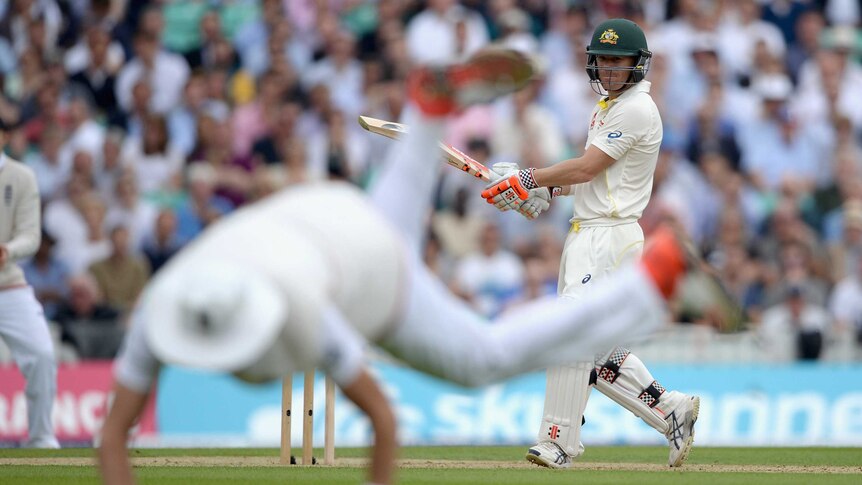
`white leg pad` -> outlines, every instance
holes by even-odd
[[[573,458],[583,453],[584,448],[580,441],[581,426],[584,412],[590,394],[590,375],[593,369],[593,362],[581,362],[566,366],[551,367],[547,371],[546,392],[542,424],[538,434],[538,441],[552,441],[558,444],[567,454]]]
[[[596,359],[595,365],[597,374],[596,386],[599,391],[633,413],[662,434],[667,434],[666,413],[678,405],[683,395],[675,391],[667,391],[656,381],[640,359],[623,348],[617,347],[608,354],[603,355]]]

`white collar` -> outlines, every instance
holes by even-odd
[[[633,93],[640,92],[650,93],[651,82],[644,80],[642,80],[627,89],[616,98],[612,100],[608,100],[606,96],[601,99],[598,104],[602,109],[606,109],[609,106],[634,95]]]
[[[5,152],[0,151],[0,169],[2,169],[6,162],[7,156],[5,153]]]

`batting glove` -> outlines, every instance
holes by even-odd
[[[541,187],[532,189],[528,192],[529,196],[520,206],[517,210],[521,214],[528,219],[535,219],[540,213],[546,211],[550,206],[550,201],[552,197],[551,193],[546,187]]]
[[[511,163],[499,163],[491,166],[491,173],[497,176],[486,188],[481,195],[488,203],[493,205],[502,211],[517,209],[529,198],[529,190],[537,187],[532,176],[533,168],[520,170],[517,164]]]

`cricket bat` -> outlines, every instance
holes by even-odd
[[[439,141],[439,146],[443,152],[446,163],[471,175],[489,182],[491,181],[489,169],[479,162],[470,157],[451,145]],[[392,139],[399,139],[408,133],[408,126],[399,123],[387,121],[366,116],[359,116],[359,124],[367,131]]]

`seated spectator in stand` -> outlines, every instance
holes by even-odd
[[[84,271],[94,262],[106,258],[111,252],[111,248],[109,238],[105,230],[105,220],[106,210],[105,203],[96,192],[90,191],[82,196],[78,210],[84,223],[84,234],[74,238],[58,238],[57,254],[70,268],[71,274],[77,274]]]
[[[50,321],[54,319],[59,305],[68,295],[69,291],[68,280],[70,273],[68,267],[52,253],[56,242],[47,232],[42,231],[40,246],[34,256],[22,266],[28,284],[33,288],[36,298],[43,306],[46,319]]]
[[[831,295],[829,305],[830,314],[834,317],[838,333],[850,333],[855,336],[857,343],[862,349],[862,253],[856,253],[847,259],[847,276],[837,283]]]
[[[85,273],[72,277],[69,281],[69,298],[59,306],[55,319],[61,328],[61,340],[74,346],[80,359],[109,359],[115,357],[123,337],[124,330],[119,321],[119,311],[102,302],[97,283],[91,275]]]
[[[108,27],[93,24],[87,27],[84,39],[66,53],[64,63],[71,82],[81,85],[90,93],[96,106],[110,119],[116,119],[118,112],[118,107],[115,95],[115,84],[117,75],[123,65],[125,58],[121,45],[117,42],[112,40]]]
[[[147,260],[130,251],[130,235],[128,227],[121,225],[117,225],[110,231],[111,248],[111,254],[106,258],[92,264],[89,268],[89,273],[93,275],[107,304],[121,311],[125,311],[131,308],[149,278],[150,268]]]
[[[520,297],[524,288],[525,273],[523,263],[515,254],[505,249],[501,245],[499,228],[493,223],[487,223],[480,235],[479,250],[465,256],[456,267],[453,286],[454,291],[471,303],[478,313],[489,318],[495,317],[512,301]]]
[[[295,136],[295,130],[298,119],[302,112],[301,106],[294,102],[286,102],[280,106],[277,121],[270,132],[255,141],[252,147],[252,158],[256,166],[283,163],[288,157],[289,148],[285,142],[290,141],[304,142]]]
[[[159,213],[156,220],[154,233],[148,236],[143,245],[143,252],[149,263],[152,273],[156,273],[182,246],[178,231],[177,217],[173,211],[169,209],[165,209]]]
[[[135,173],[135,177],[140,186],[140,192],[145,195],[161,191],[174,189],[180,175],[183,163],[183,156],[171,148],[168,144],[167,122],[163,116],[149,115],[143,118],[143,130],[140,138],[132,136],[128,137],[122,151],[123,164],[128,166]]]
[[[484,219],[469,211],[469,199],[471,192],[468,188],[462,187],[455,194],[453,204],[450,210],[438,211],[433,214],[431,223],[441,247],[446,254],[455,258],[461,258],[477,250],[481,233],[485,224]]]
[[[121,107],[127,111],[132,107],[132,87],[140,80],[147,81],[153,93],[151,108],[155,113],[164,114],[168,112],[179,103],[183,89],[190,74],[189,66],[185,59],[178,55],[170,53],[161,49],[159,38],[150,32],[140,31],[135,34],[134,45],[135,57],[124,65],[118,74],[116,82],[116,97]]]
[[[108,226],[124,225],[128,228],[130,239],[130,251],[135,252],[141,252],[143,245],[144,239],[154,231],[155,221],[159,211],[156,205],[140,197],[134,172],[126,171],[116,180],[113,194],[113,202],[107,214],[106,219]]]
[[[825,336],[831,330],[832,319],[826,309],[821,306],[806,302],[805,289],[800,286],[789,286],[784,301],[766,311],[757,332],[763,346],[771,361],[818,360],[822,352]]]
[[[233,210],[233,205],[227,199],[215,194],[216,174],[214,169],[207,163],[194,163],[188,169],[188,198],[176,209],[177,227],[177,235],[183,244],[197,236],[207,225],[223,215]]]
[[[39,141],[39,149],[28,153],[22,160],[35,172],[41,199],[46,202],[62,195],[63,189],[69,179],[70,167],[61,165],[59,154],[60,148],[63,143],[63,134],[60,126],[52,125],[42,131]]]
[[[755,187],[761,190],[777,190],[787,184],[800,185],[805,192],[812,190],[818,175],[818,154],[816,142],[811,132],[804,130],[798,119],[789,113],[787,102],[793,95],[793,87],[789,79],[783,75],[768,75],[758,80],[753,88],[762,99],[762,113],[759,119],[752,120],[740,132],[741,166]]]

